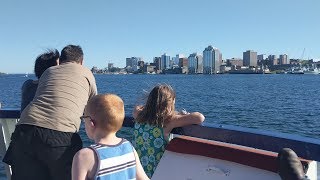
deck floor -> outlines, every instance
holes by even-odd
[[[281,180],[278,174],[268,171],[255,168],[232,162],[195,155],[183,154],[174,152],[166,151],[163,156],[151,180],[175,179],[176,180],[210,180],[214,179],[225,180],[239,180],[243,179],[246,180],[250,179],[269,180]]]

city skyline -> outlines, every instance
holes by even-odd
[[[166,53],[172,58],[177,54],[183,54],[187,57],[193,53],[202,53],[205,48],[210,45],[218,48],[223,55],[223,59],[234,58],[242,58],[242,53],[251,49],[259,54],[276,55],[286,54],[291,58],[320,59],[319,38],[320,26],[318,20],[320,13],[317,8],[320,2],[315,0],[297,1],[283,0],[279,2],[275,0],[257,2],[253,0],[232,1],[228,0],[220,2],[207,0],[191,1],[186,2],[181,0],[172,1],[164,0],[160,2],[142,0],[133,2],[122,0],[98,1],[94,3],[90,2],[64,1],[59,0],[52,3],[33,0],[28,2],[8,1],[2,2],[0,9],[0,21],[2,25],[0,32],[0,57],[1,65],[0,72],[13,73],[33,73],[34,59],[48,48],[56,48],[60,51],[65,46],[69,44],[77,44],[82,47],[85,55],[85,64],[89,69],[93,66],[106,67],[109,62],[118,67],[125,67],[126,57],[141,57],[147,62],[152,62],[154,57],[158,57]]]

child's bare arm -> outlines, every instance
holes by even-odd
[[[173,128],[180,127],[193,124],[201,124],[205,119],[204,115],[198,112],[193,112],[191,113],[187,113],[183,115],[182,114],[178,114],[174,115],[174,116],[169,122],[166,126],[165,129],[168,129],[170,132]]]
[[[134,148],[134,152],[136,161],[136,179],[139,180],[149,180],[149,179],[145,172],[144,171],[144,170],[139,159],[139,157],[135,149]]]
[[[96,168],[95,158],[95,154],[92,149],[87,148],[83,148],[85,149],[82,149],[76,153],[73,159],[72,168],[72,180],[80,180],[93,179],[94,173],[97,167]]]
[[[142,105],[139,105],[135,106],[135,107],[133,111],[133,118],[136,118],[141,111],[142,111],[143,107]]]

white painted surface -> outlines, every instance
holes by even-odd
[[[0,119],[0,131],[1,129],[0,136],[0,156],[3,158],[8,147],[11,141],[11,135],[13,132],[15,128],[15,126],[18,121],[18,119]],[[11,179],[11,174],[12,174],[10,166],[4,163],[5,170],[7,178],[7,179]]]
[[[165,151],[165,152],[151,180],[214,180],[212,179],[224,180],[280,180],[280,176],[277,174],[272,172],[251,167],[232,162],[216,159],[206,157],[197,155],[191,155]]]

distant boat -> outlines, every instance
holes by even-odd
[[[305,68],[307,69],[303,70],[304,74],[319,74],[320,72],[320,70],[317,68]]]
[[[247,69],[242,69],[240,70],[232,70],[227,73],[232,74],[263,74],[263,72],[255,71],[257,70]]]
[[[291,71],[288,71],[287,74],[304,74],[304,71],[302,69],[298,68],[292,68]]]

